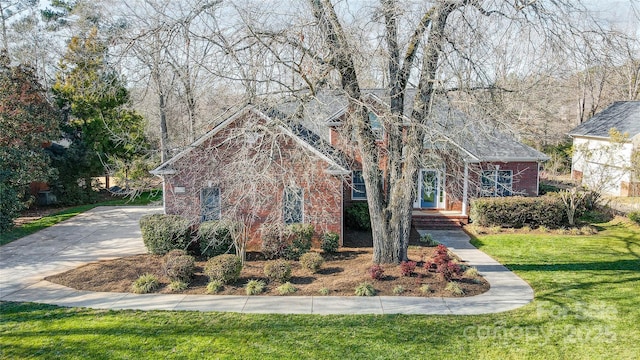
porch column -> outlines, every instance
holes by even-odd
[[[462,209],[462,215],[467,215],[468,192],[468,181],[469,183],[468,176],[468,164],[465,160],[464,165],[464,169],[463,188]]]

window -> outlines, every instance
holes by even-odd
[[[221,216],[220,195],[220,189],[216,187],[210,187],[208,188],[203,188],[201,191],[201,217],[203,222],[211,220],[219,220]]]
[[[366,189],[364,180],[362,176],[362,171],[358,170],[352,172],[352,200],[366,200],[367,198]]]
[[[369,124],[375,136],[375,138],[379,140],[383,138],[383,134],[384,130],[380,121],[377,115],[372,112],[368,113]]]
[[[481,196],[512,196],[512,170],[487,170],[482,172],[481,183]]]
[[[284,191],[283,206],[283,218],[285,224],[302,223],[303,221],[303,193],[302,189],[294,187],[285,187]]]

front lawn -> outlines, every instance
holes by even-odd
[[[288,315],[250,315],[226,313],[111,311],[60,308],[46,305],[3,303],[0,308],[0,358],[62,358],[69,359],[154,358],[379,358],[554,359],[635,359],[640,350],[640,228],[619,219],[600,225],[600,233],[590,236],[527,234],[501,234],[482,236],[475,240],[476,245],[512,269],[533,286],[537,300],[523,308],[505,313],[479,316],[339,316]]]

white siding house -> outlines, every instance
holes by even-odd
[[[623,102],[617,102],[572,130],[569,134],[573,139],[572,178],[581,182],[584,186],[606,194],[618,196],[639,196],[640,186],[640,178],[632,170],[632,157],[635,152],[640,151],[640,101],[627,101]],[[612,129],[623,135],[623,140],[612,138],[611,133]]]

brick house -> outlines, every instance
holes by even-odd
[[[152,174],[163,177],[165,213],[180,214],[196,221],[226,218],[233,218],[249,224],[257,240],[260,227],[273,223],[312,223],[318,232],[331,231],[343,235],[343,210],[356,202],[366,201],[366,189],[362,178],[359,156],[346,140],[350,135],[343,124],[347,111],[347,99],[335,93],[324,92],[306,101],[293,101],[269,108],[246,106],[227,118],[187,148],[153,170]],[[419,173],[413,219],[415,225],[420,227],[432,225],[466,222],[470,197],[483,196],[538,195],[539,163],[547,159],[545,155],[493,129],[481,129],[460,112],[439,105],[434,113],[437,120],[425,145],[422,168]],[[384,130],[376,117],[383,116],[387,104],[381,91],[370,90],[365,98],[371,111],[369,118],[372,127],[378,136],[381,150],[386,146]]]

